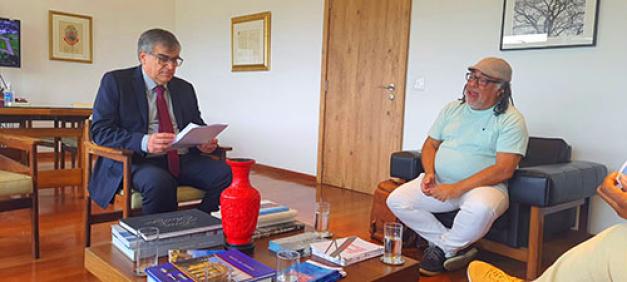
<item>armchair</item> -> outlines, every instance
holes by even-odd
[[[567,230],[574,226],[579,206],[578,232],[587,232],[588,211],[590,198],[607,173],[606,166],[592,162],[571,160],[571,147],[562,139],[530,137],[526,155],[508,184],[510,206],[508,211],[497,219],[486,236],[477,243],[480,248],[527,263],[527,279],[533,279],[537,277],[541,265],[542,251],[544,238]],[[419,151],[405,151],[391,154],[391,176],[406,181],[416,178],[423,171]],[[435,215],[445,226],[450,227],[457,211],[445,213]]]
[[[90,126],[90,121],[85,121],[84,136],[86,136],[84,144],[84,189],[87,194],[85,202],[86,203],[85,216],[85,246],[88,247],[91,243],[91,225],[101,223],[113,221],[132,216],[140,215],[142,206],[142,195],[132,189],[131,174],[132,158],[133,152],[128,150],[100,146],[92,142],[89,130]],[[122,163],[124,175],[122,182],[122,187],[115,196],[115,202],[121,202],[122,209],[110,211],[94,214],[92,208],[92,200],[87,189],[92,170],[93,164],[98,157],[108,158]],[[194,208],[198,206],[204,196],[204,191],[195,188],[191,186],[179,186],[177,189],[177,201],[179,204],[179,209],[184,208]],[[219,147],[210,155],[217,159],[226,159],[226,153],[233,149],[230,147]]]
[[[32,224],[32,254],[34,258],[40,258],[39,245],[39,219],[38,210],[37,170],[37,146],[40,145],[39,140],[27,137],[23,137],[4,134],[0,134],[0,146],[4,149],[11,149],[18,150],[26,156],[25,164],[8,157],[0,154],[0,212],[8,211],[18,209],[30,208],[32,216],[31,220]]]

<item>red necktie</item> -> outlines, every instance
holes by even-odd
[[[165,89],[163,86],[160,85],[154,88],[157,95],[157,111],[159,126],[159,132],[174,133],[172,122],[164,95]],[[171,150],[167,152],[168,164],[168,168],[171,174],[178,178],[179,172],[179,158],[176,150]]]

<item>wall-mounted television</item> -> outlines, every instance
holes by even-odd
[[[21,58],[20,53],[21,49],[20,35],[21,37],[20,28],[20,20],[15,20],[3,18],[0,18],[0,66],[9,67],[15,67],[19,68],[21,64]]]

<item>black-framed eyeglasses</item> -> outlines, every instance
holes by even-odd
[[[184,62],[183,58],[176,56],[178,57],[170,57],[166,55],[162,54],[147,53],[153,56],[158,59],[157,60],[159,65],[165,65],[169,63],[170,63],[178,67],[180,67],[183,63]]]
[[[485,77],[481,77],[476,75],[472,72],[468,72],[467,74],[466,72],[465,78],[467,82],[474,81],[481,87],[485,87],[490,83],[500,83],[503,81],[492,79],[490,79]]]

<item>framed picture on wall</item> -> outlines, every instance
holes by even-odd
[[[70,61],[84,63],[92,63],[93,59],[93,43],[92,18],[88,16],[72,14],[51,10],[49,13],[49,58],[52,60]]]
[[[270,70],[270,48],[271,12],[264,12],[262,13],[235,17],[231,19],[231,39],[232,71],[245,71]]]
[[[598,10],[599,0],[505,0],[504,4],[501,31],[500,50],[512,50],[592,46],[596,46],[596,33],[598,17]]]

